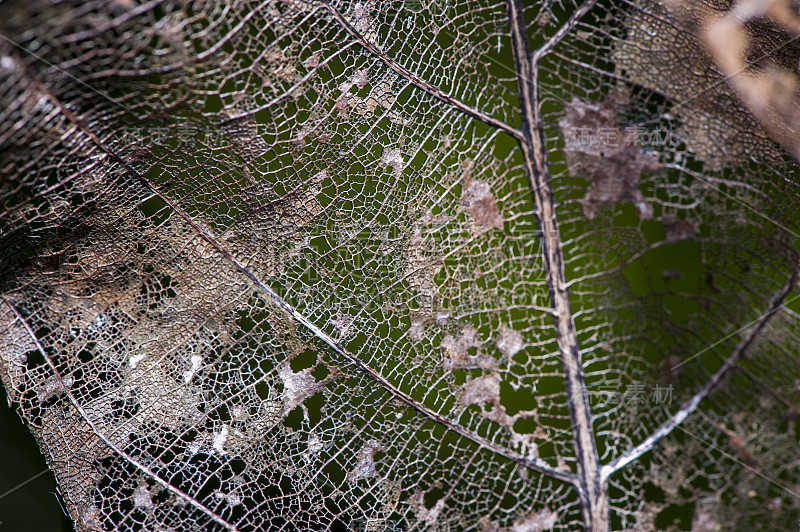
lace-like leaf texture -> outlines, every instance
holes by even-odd
[[[800,518],[797,260],[798,213],[797,130],[797,17],[793,2],[592,2],[302,1],[133,1],[43,2],[3,2],[0,50],[0,374],[7,393],[41,446],[78,530],[478,530],[483,531],[792,529]]]

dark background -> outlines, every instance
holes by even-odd
[[[49,471],[34,439],[13,408],[9,408],[6,393],[0,385],[0,532],[70,532],[74,530],[71,520],[63,512],[56,494],[56,484],[53,474]],[[19,486],[29,480],[26,484]]]

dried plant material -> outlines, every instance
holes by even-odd
[[[591,220],[600,206],[626,202],[632,202],[643,219],[652,217],[652,209],[643,196],[639,187],[642,172],[658,170],[661,166],[653,156],[640,151],[638,138],[632,137],[618,127],[616,101],[611,99],[599,104],[585,103],[573,98],[571,103],[565,106],[565,115],[559,122],[562,133],[568,141],[564,151],[569,171],[573,175],[586,177],[591,183],[589,191],[582,201],[585,215]],[[583,143],[580,136],[585,129],[599,136],[595,142]]]
[[[375,9],[375,4],[374,0],[368,0],[365,2],[355,2],[346,18],[353,26],[356,31],[366,40],[373,43],[377,43],[377,38],[378,34],[372,14]]]
[[[413,231],[405,246],[405,252],[406,264],[404,274],[404,278],[408,283],[412,290],[419,292],[425,298],[423,302],[430,308],[439,290],[434,279],[441,270],[443,265],[440,255],[424,236],[421,224],[415,224]]]
[[[384,452],[385,448],[376,440],[371,440],[363,445],[359,453],[356,465],[353,470],[347,474],[348,481],[355,481],[370,478],[376,475],[376,470],[374,457],[377,452]]]
[[[480,180],[475,180],[467,177],[464,182],[461,200],[463,205],[468,209],[475,223],[480,226],[501,230],[503,229],[503,219],[498,208],[496,199],[491,192],[488,184]]]
[[[685,371],[682,362],[682,357],[675,355],[669,355],[663,363],[661,371],[663,376],[674,384]]]
[[[445,505],[445,500],[442,498],[436,501],[430,509],[425,505],[424,493],[418,491],[413,497],[412,501],[415,505],[418,522],[427,527],[434,527],[438,522],[440,515],[444,509]]]
[[[361,90],[368,84],[369,78],[368,70],[359,70],[344,83],[339,86],[338,90],[342,93],[336,101],[334,106],[344,120],[350,119],[350,112],[353,111],[363,117],[368,117],[380,109],[385,110],[385,115],[391,123],[402,126],[409,124],[398,109],[394,108],[397,97],[397,93],[394,87],[393,78],[385,78],[377,80],[367,96],[363,98],[351,92],[354,86]]]
[[[414,340],[419,341],[423,339],[425,334],[425,323],[421,321],[417,320],[412,320],[411,324],[409,328],[408,333],[409,337]]]
[[[741,460],[744,464],[750,467],[758,467],[758,464],[755,458],[748,448],[748,445],[745,439],[735,432],[730,430],[725,425],[721,424],[718,427],[720,431],[727,436],[730,448],[735,451],[737,459]]]
[[[478,337],[478,331],[472,327],[466,326],[461,332],[457,338],[449,335],[444,338],[441,343],[441,348],[444,349],[446,355],[441,366],[447,371],[472,368],[492,369],[496,363],[495,359],[488,354],[479,352],[473,355],[468,353],[470,349],[477,349],[481,347],[481,343]]]
[[[323,385],[317,382],[313,375],[311,375],[312,368],[307,368],[296,373],[287,365],[282,368],[278,372],[284,386],[284,406],[283,411],[285,416],[298,406],[302,405],[307,398],[312,396],[321,390]]]
[[[695,0],[675,0],[657,5],[641,0],[637,5],[646,9],[632,9],[627,14],[625,39],[615,43],[613,55],[616,73],[638,86],[669,98],[674,104],[667,116],[675,125],[674,136],[686,144],[687,150],[710,170],[717,170],[752,158],[759,160],[778,160],[782,152],[767,139],[763,127],[737,103],[734,91],[713,74],[714,59],[710,57],[697,37],[698,31],[705,26],[706,19],[717,14],[715,5]],[[760,47],[752,51],[754,57],[780,57],[782,66],[796,65],[800,51],[795,46],[775,50],[774,43],[777,36],[773,28],[761,27],[752,44]]]
[[[213,495],[218,499],[223,500],[232,507],[241,506],[242,502],[241,498],[236,492],[224,493],[218,490]]]
[[[800,322],[791,300],[800,278],[794,229],[800,216],[796,167],[746,106],[752,104],[791,139],[800,55],[793,2],[667,2],[445,2],[415,8],[410,2],[279,0],[258,2],[178,2],[3,0],[0,8],[0,163],[0,375],[13,405],[33,434],[58,482],[59,498],[78,531],[347,529],[509,532],[673,528],[786,530],[797,522],[800,451],[792,424],[798,407]],[[729,44],[709,55],[696,36],[733,13],[741,20],[715,28]],[[745,105],[714,61],[728,69],[744,65],[750,99]]]
[[[355,317],[350,315],[337,312],[335,320],[331,320],[331,324],[335,327],[341,337],[345,338],[354,333]]]
[[[532,434],[517,432],[513,427],[518,420],[536,416],[534,412],[522,410],[513,415],[509,415],[505,407],[501,402],[500,391],[501,378],[497,372],[493,373],[469,380],[463,385],[460,396],[459,401],[465,407],[476,405],[480,407],[480,415],[502,426],[508,432],[510,445],[519,450],[521,455],[534,459],[538,458],[538,446],[537,441],[545,438],[544,432],[539,428]]]
[[[45,401],[54,395],[64,393],[73,385],[74,381],[73,377],[65,377],[63,378],[56,378],[52,379],[47,382],[37,390],[37,396],[40,401]]]
[[[179,382],[169,374],[162,364],[154,358],[147,358],[130,371],[125,380],[121,392],[125,395],[134,394],[139,406],[139,410],[135,418],[140,423],[153,423],[173,429],[198,420],[201,414],[198,408],[200,400],[194,391],[183,382]]]
[[[765,17],[773,21],[788,32],[800,35],[800,16],[796,13],[788,0],[739,0],[726,16],[710,17],[706,20],[706,29],[703,34],[703,42],[735,92],[775,140],[787,149],[796,159],[800,160],[800,100],[798,96],[800,81],[796,72],[772,64],[758,72],[752,71],[746,61],[746,53],[751,41],[745,24],[754,18]]]
[[[512,532],[541,532],[553,529],[558,521],[558,513],[546,508],[537,512],[533,512],[522,520],[514,524],[511,529]]]
[[[687,240],[694,238],[698,229],[696,224],[690,221],[679,219],[672,217],[665,217],[662,221],[662,226],[665,232],[665,238],[666,242],[671,243]]]
[[[27,357],[26,353],[36,350],[35,344],[21,322],[17,320],[8,304],[3,301],[0,305],[0,373],[8,398],[9,404],[18,400],[18,395],[24,388]]]
[[[460,400],[464,406],[474,405],[482,406],[487,403],[499,404],[500,398],[500,377],[496,372],[492,374],[468,381],[464,386]]]
[[[384,165],[392,167],[394,170],[395,175],[400,175],[405,167],[405,162],[401,150],[397,149],[393,150],[386,150],[382,156],[381,161]]]
[[[265,153],[269,150],[269,145],[264,141],[259,129],[259,126],[254,117],[248,115],[229,121],[222,126],[221,131],[225,136],[231,140],[233,149],[245,162],[250,163]],[[247,108],[243,102],[238,102],[236,106],[232,107],[227,110],[228,117],[235,117],[248,112]]]
[[[134,492],[134,507],[146,511],[150,511],[154,510],[155,506],[152,499],[152,495],[146,483],[141,483]]]
[[[722,532],[723,529],[715,514],[719,511],[718,505],[712,500],[706,500],[700,502],[698,511],[694,515],[691,532]]]
[[[511,358],[524,348],[524,340],[521,334],[515,330],[503,324],[495,340],[495,344],[498,350],[508,358]]]

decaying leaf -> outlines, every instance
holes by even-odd
[[[322,0],[207,1],[3,0],[0,7],[0,376],[10,402],[33,434],[57,483],[59,499],[78,531],[419,530],[449,532],[720,530],[790,530],[800,521],[798,422],[800,172],[798,168],[799,12],[793,0],[570,2],[503,0],[414,2]],[[1,498],[0,519],[31,514]]]
[[[599,206],[621,202],[633,202],[642,218],[651,218],[652,208],[642,195],[639,185],[642,172],[657,170],[661,167],[653,155],[640,152],[639,139],[618,128],[617,109],[618,105],[615,100],[610,99],[600,104],[593,104],[574,99],[565,108],[565,115],[558,123],[567,141],[564,152],[570,172],[574,175],[585,175],[592,185],[582,201],[585,215],[591,219]],[[583,131],[593,132],[597,137],[590,136],[588,142],[581,137]]]
[[[512,532],[539,532],[553,529],[558,521],[558,514],[547,508],[537,512],[533,512],[522,520],[514,524],[511,528]]]
[[[462,201],[471,214],[476,224],[499,230],[503,230],[503,219],[498,208],[496,200],[490,191],[488,183],[478,180],[469,179],[464,185],[464,191],[462,195]]]
[[[786,148],[796,159],[800,159],[800,102],[798,95],[800,87],[796,64],[792,69],[783,68],[780,64],[769,62],[756,71],[746,61],[751,38],[746,27],[747,22],[757,18],[762,18],[772,22],[782,29],[796,36],[800,34],[800,17],[795,3],[789,0],[738,0],[725,16],[708,15],[704,22],[706,27],[703,37],[704,44],[737,95],[775,140]]]
[[[449,335],[442,340],[441,346],[444,350],[446,354],[442,366],[445,370],[449,370],[471,368],[491,369],[495,364],[495,359],[488,354],[480,352],[481,343],[478,338],[478,331],[471,327],[467,326],[460,333],[458,337],[454,337]],[[470,349],[477,349],[476,354],[470,354]]]

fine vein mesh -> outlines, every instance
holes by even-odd
[[[536,71],[547,165],[561,240],[543,241],[518,130],[522,125],[506,3],[265,1],[261,2],[117,2],[5,3],[0,31],[20,46],[0,42],[0,377],[52,468],[68,511],[79,530],[387,530],[574,531],[587,519],[569,393],[586,394],[600,464],[612,464],[657,430],[707,383],[733,352],[743,354],[699,408],[649,452],[610,477],[611,527],[642,531],[672,525],[699,530],[786,528],[800,514],[797,439],[797,293],[797,169],[716,73],[691,24],[719,7],[688,3],[682,16],[647,1],[593,6],[573,28],[576,3],[533,2],[522,11],[532,51],[556,38]],[[556,245],[564,261],[572,315],[587,389],[567,390],[544,250]],[[769,52],[785,36],[769,24],[753,29],[757,45]],[[797,64],[797,48],[781,47],[779,64]]]

